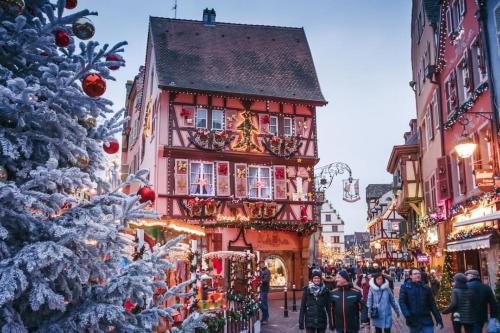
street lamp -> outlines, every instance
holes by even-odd
[[[466,136],[465,131],[463,135],[462,134],[463,139],[455,146],[455,150],[460,158],[467,158],[472,156],[476,148],[477,144],[470,137]]]

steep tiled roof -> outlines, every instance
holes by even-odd
[[[438,22],[439,18],[440,2],[440,0],[423,0],[425,13],[430,22],[434,24]]]
[[[366,200],[368,201],[371,199],[375,199],[379,198],[385,193],[389,191],[393,188],[393,184],[369,184],[366,188]]]
[[[157,72],[160,86],[167,88],[192,91],[207,91],[239,96],[243,95],[268,97],[280,99],[289,99],[317,104],[327,104],[321,92],[312,57],[303,28],[295,28],[224,23],[217,23],[213,26],[205,26],[202,21],[150,17],[150,30],[155,52]]]

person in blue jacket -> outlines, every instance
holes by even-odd
[[[414,268],[410,270],[410,278],[404,282],[400,290],[399,303],[401,311],[406,319],[406,323],[411,333],[434,333],[434,322],[431,315],[433,315],[437,325],[441,330],[443,327],[443,322],[435,301],[434,297],[429,286],[425,284],[421,281],[422,276],[420,270]]]
[[[381,274],[377,274],[369,282],[370,287],[368,296],[367,307],[370,314],[370,309],[377,308],[377,314],[376,318],[371,317],[371,325],[375,327],[375,333],[390,333],[392,325],[392,308],[396,313],[396,314],[399,319],[400,313],[399,308],[396,302],[393,294],[389,286],[389,281]]]

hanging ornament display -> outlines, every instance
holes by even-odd
[[[243,119],[241,123],[236,128],[240,133],[239,142],[235,145],[233,147],[234,150],[249,151],[257,151],[261,152],[263,150],[259,146],[255,141],[255,134],[257,133],[257,129],[252,120],[252,113],[246,109],[241,115]]]
[[[8,173],[5,167],[0,165],[0,182],[5,182],[8,178]]]
[[[102,77],[102,76],[96,73],[91,73],[86,75],[83,79],[82,87],[85,93],[89,96],[94,98],[102,96],[105,93],[106,89],[106,82]]]
[[[85,17],[83,17],[74,22],[72,28],[74,35],[80,39],[85,40],[91,39],[94,36],[95,32],[95,28],[91,20]]]
[[[142,203],[149,201],[152,203],[155,201],[156,194],[155,193],[150,187],[146,186],[145,186],[140,189],[139,190],[137,193],[140,197],[139,201]]]
[[[21,14],[23,10],[25,5],[23,0],[0,0],[0,7],[7,13],[12,16],[17,16]]]
[[[71,40],[69,35],[67,32],[63,31],[58,31],[54,33],[55,37],[55,42],[58,47],[65,48],[69,45]]]
[[[106,153],[110,154],[114,154],[118,152],[119,148],[119,144],[117,140],[113,139],[112,139],[106,144],[105,142],[103,145],[103,149]]]
[[[106,56],[106,61],[123,61],[122,57],[116,54],[108,54],[110,55]],[[111,65],[107,67],[111,70],[117,70],[121,67],[118,65]]]
[[[78,1],[76,0],[66,0],[65,7],[67,9],[72,9],[76,8],[76,7],[78,3]]]

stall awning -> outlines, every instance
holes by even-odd
[[[490,247],[490,241],[493,234],[488,234],[486,235],[480,236],[462,240],[450,242],[447,245],[447,250],[451,252],[464,251],[468,250],[483,249]]]
[[[455,223],[454,222],[454,227],[457,227],[469,225],[485,222],[492,221],[499,219],[500,219],[500,212],[493,212],[495,213],[488,214],[475,218],[459,221]]]

